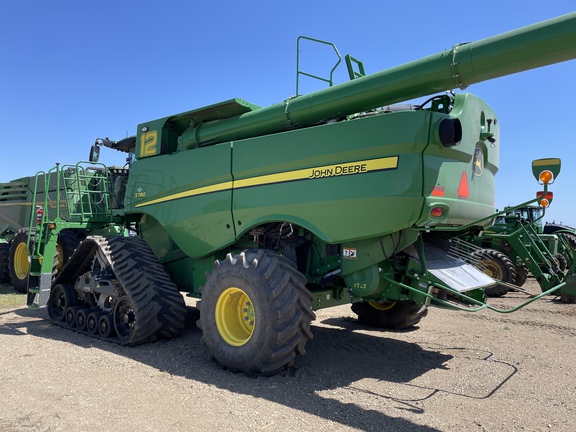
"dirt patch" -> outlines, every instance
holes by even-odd
[[[295,367],[280,376],[254,379],[224,370],[212,361],[200,342],[201,331],[195,327],[193,308],[186,331],[177,339],[164,340],[133,348],[121,347],[51,325],[45,311],[35,312],[22,307],[0,308],[0,387],[3,402],[0,406],[0,431],[137,431],[179,430],[374,431],[572,431],[576,422],[576,358],[574,344],[576,333],[576,304],[562,304],[549,296],[517,312],[504,315],[488,311],[469,313],[432,309],[415,330],[404,332],[379,331],[358,324],[348,306],[318,311],[312,330],[316,336],[307,346],[307,354],[297,360]],[[510,309],[526,297],[515,293],[491,301],[494,306]],[[532,280],[526,286],[533,292],[540,291]],[[186,300],[192,308],[196,301]]]

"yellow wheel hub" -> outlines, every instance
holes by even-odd
[[[248,295],[242,290],[236,287],[232,287],[225,290],[219,297],[216,304],[215,312],[215,316],[217,328],[221,336],[229,345],[236,346],[241,346],[247,343],[252,336],[255,326],[255,314],[253,305]]]
[[[370,306],[371,306],[375,309],[382,311],[385,311],[390,309],[394,307],[396,303],[397,302],[385,300],[387,301],[381,302],[369,302]]]
[[[13,265],[15,274],[19,280],[23,280],[27,278],[29,271],[30,265],[27,252],[26,243],[19,243],[16,247],[14,255],[14,261]]]
[[[484,268],[484,273],[494,279],[502,280],[504,276],[500,266],[499,266],[491,260],[482,260],[481,263],[483,264]]]

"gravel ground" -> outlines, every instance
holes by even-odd
[[[0,430],[4,432],[27,431],[242,431],[253,430],[298,431],[573,431],[576,424],[576,349],[576,304],[563,304],[548,296],[513,314],[499,314],[489,311],[471,313],[432,309],[415,330],[403,332],[380,331],[359,325],[348,305],[319,311],[313,326],[314,338],[307,346],[307,354],[297,360],[295,367],[280,376],[255,379],[220,369],[200,344],[200,332],[193,320],[198,317],[192,308],[186,331],[176,340],[164,340],[133,348],[123,347],[93,339],[50,324],[46,312],[34,312],[22,307],[0,309],[0,394]],[[491,299],[494,306],[509,308],[526,298],[523,294],[511,293],[500,299]],[[532,280],[526,286],[533,292],[540,291]]]

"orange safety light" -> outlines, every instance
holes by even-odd
[[[539,203],[540,207],[545,208],[546,208],[551,204],[553,197],[553,192],[550,191],[546,193],[546,195],[545,196],[543,191],[538,191],[536,194],[537,199],[539,199]]]
[[[554,176],[552,172],[548,170],[544,170],[539,174],[539,178],[542,183],[547,184],[552,182],[554,178]]]

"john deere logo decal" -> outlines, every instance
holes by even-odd
[[[481,176],[483,171],[483,163],[484,157],[482,149],[480,147],[476,147],[475,149],[473,163],[473,174],[477,176]]]

